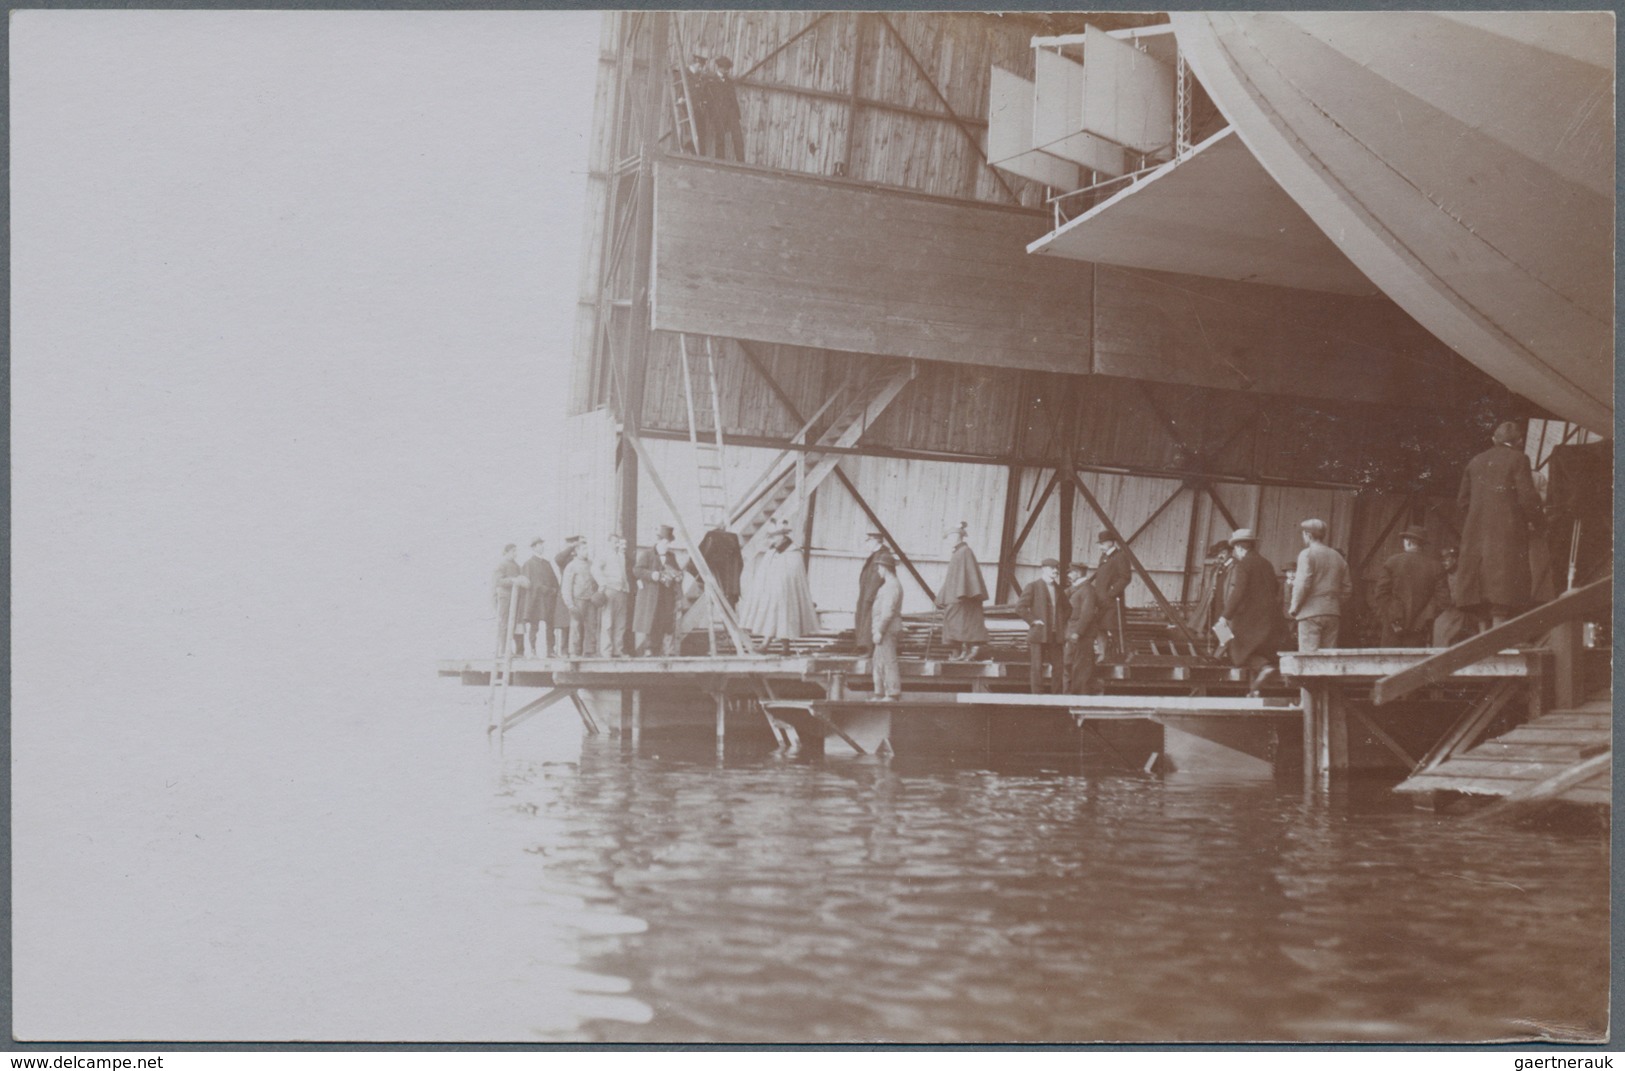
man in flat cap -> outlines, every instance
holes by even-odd
[[[1064,683],[1060,662],[1061,644],[1066,606],[1059,588],[1060,561],[1050,558],[1042,562],[1039,578],[1025,586],[1014,608],[1016,613],[1028,623],[1029,671],[1030,692],[1037,694],[1043,690],[1044,666],[1050,667],[1050,692],[1059,693]]]
[[[1445,567],[1437,558],[1423,550],[1427,533],[1410,527],[1401,534],[1403,551],[1389,557],[1382,563],[1374,592],[1375,608],[1381,628],[1381,645],[1387,647],[1427,647],[1432,642],[1434,620],[1452,603]]]
[[[1473,458],[1465,468],[1457,503],[1465,512],[1455,585],[1457,604],[1484,627],[1502,624],[1530,604],[1532,583],[1529,549],[1530,533],[1542,519],[1542,505],[1533,481],[1530,460],[1521,448],[1522,436],[1516,424],[1504,422],[1495,430],[1491,447]]]
[[[1252,529],[1235,530],[1230,540],[1235,558],[1223,613],[1215,627],[1232,634],[1227,647],[1232,664],[1249,670],[1249,694],[1256,695],[1265,681],[1276,673],[1273,667],[1282,633],[1283,617],[1280,581],[1274,566],[1256,550],[1257,537]]]
[[[854,639],[858,653],[866,653],[873,648],[872,623],[872,604],[883,582],[878,560],[883,556],[892,557],[886,548],[883,537],[877,530],[866,533],[864,548],[868,552],[859,576],[857,602],[854,611]]]
[[[1324,544],[1329,528],[1324,521],[1312,518],[1301,522],[1300,527],[1304,548],[1299,554],[1293,582],[1289,614],[1297,623],[1298,651],[1307,652],[1337,647],[1343,605],[1353,592],[1348,564],[1340,553]]]

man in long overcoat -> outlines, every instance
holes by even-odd
[[[1103,530],[1096,538],[1102,552],[1100,562],[1090,582],[1095,588],[1101,604],[1101,618],[1097,625],[1097,632],[1103,632],[1109,635],[1109,650],[1121,654],[1123,646],[1120,625],[1121,597],[1132,580],[1132,569],[1128,554],[1115,535]]]
[[[1380,625],[1382,645],[1396,647],[1428,647],[1433,639],[1433,623],[1438,614],[1452,604],[1445,567],[1436,557],[1422,550],[1427,534],[1417,529],[1407,529],[1401,537],[1404,550],[1383,561],[1375,586],[1374,601]]]
[[[1037,694],[1043,690],[1043,669],[1046,664],[1050,667],[1050,692],[1059,693],[1064,685],[1059,656],[1067,603],[1063,601],[1059,585],[1059,560],[1046,558],[1041,565],[1041,576],[1025,586],[1015,606],[1015,613],[1028,623],[1029,669],[1030,692]]]
[[[1064,630],[1065,689],[1070,694],[1087,694],[1092,691],[1095,666],[1095,637],[1099,624],[1101,604],[1094,586],[1087,579],[1088,569],[1083,563],[1073,563],[1068,570],[1072,582],[1067,592],[1068,608]]]
[[[706,134],[707,155],[744,162],[743,135],[740,112],[732,69],[733,63],[729,57],[719,56],[714,59],[714,72],[705,83],[706,91],[707,126]]]
[[[656,531],[653,547],[639,548],[633,571],[639,586],[635,605],[633,626],[636,655],[650,655],[665,653],[667,642],[674,630],[677,598],[681,577],[675,555],[672,551],[673,531],[670,525],[659,525]]]
[[[966,540],[968,524],[961,522],[945,534],[952,548],[946,577],[937,594],[937,606],[943,610],[942,633],[944,643],[956,649],[950,661],[969,661],[976,658],[978,647],[989,640],[984,620],[983,605],[988,596],[978,563]]]
[[[1530,530],[1541,520],[1541,503],[1532,478],[1530,460],[1521,448],[1521,436],[1516,425],[1507,421],[1495,430],[1492,446],[1469,461],[1460,486],[1458,504],[1465,512],[1455,585],[1458,606],[1498,626],[1530,603],[1532,582],[1529,551]]]
[[[560,595],[559,581],[552,565],[545,556],[545,541],[539,537],[530,543],[530,556],[520,567],[528,583],[521,615],[525,640],[533,657],[547,657],[550,650],[551,621],[555,605]]]
[[[1276,656],[1284,622],[1284,611],[1280,581],[1274,566],[1256,550],[1257,537],[1251,529],[1238,529],[1232,534],[1231,543],[1236,560],[1231,572],[1229,590],[1220,623],[1234,633],[1227,647],[1234,665],[1247,668],[1250,674],[1250,692],[1255,695],[1264,681],[1275,672],[1271,664]]]
[[[879,532],[869,532],[866,537],[865,546],[869,552],[860,573],[857,601],[854,611],[854,639],[858,653],[865,653],[873,649],[872,622],[872,605],[884,579],[879,564],[881,556],[892,557],[885,547],[883,538]]]

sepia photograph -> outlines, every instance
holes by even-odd
[[[10,13],[11,1046],[303,1043],[592,1046],[1496,1045],[1584,1054],[1611,1042],[1612,575],[1614,500],[1615,15],[1612,11],[158,10],[59,7]]]

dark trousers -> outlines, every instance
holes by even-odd
[[[1050,669],[1049,692],[1060,693],[1063,684],[1060,666],[1060,645],[1051,643],[1042,643],[1029,638],[1029,670],[1030,690],[1034,695],[1043,692],[1043,666],[1048,665]]]
[[[1088,635],[1067,643],[1065,648],[1066,676],[1065,690],[1069,694],[1089,694],[1094,685],[1096,662],[1094,636]]]

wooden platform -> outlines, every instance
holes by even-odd
[[[1550,798],[1578,804],[1611,805],[1612,796],[1611,767],[1604,757],[1611,753],[1612,711],[1609,699],[1599,699],[1574,709],[1555,712],[1519,726],[1412,777],[1396,787],[1396,792],[1417,793],[1443,791],[1504,798],[1524,794],[1573,772],[1572,783],[1556,782]]]
[[[1429,648],[1358,648],[1282,653],[1279,667],[1283,675],[1300,680],[1374,681],[1409,668],[1439,652]],[[1455,672],[1451,678],[1526,678],[1538,673],[1549,652],[1537,649],[1510,649],[1488,657]]]

